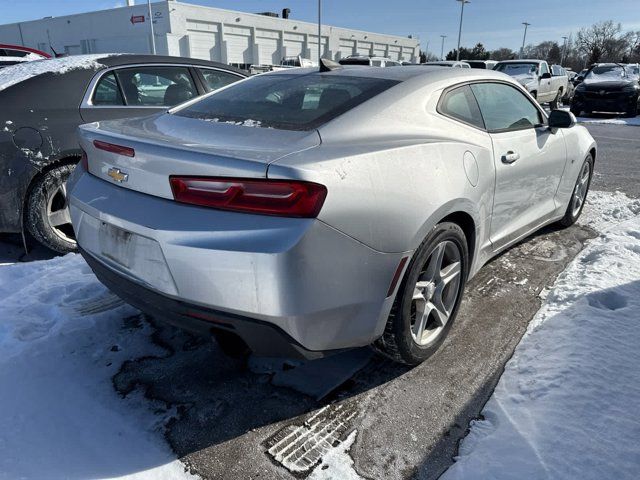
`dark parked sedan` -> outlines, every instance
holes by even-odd
[[[604,112],[622,112],[631,117],[635,117],[638,113],[640,98],[640,86],[637,75],[635,75],[632,69],[620,64],[599,64],[592,67],[586,74],[583,81],[576,87],[570,110],[577,116],[584,112],[589,114],[595,111]]]
[[[0,232],[18,232],[29,231],[36,240],[57,252],[68,252],[76,246],[67,206],[65,183],[82,153],[76,138],[76,130],[79,124],[110,119],[144,116],[163,111],[170,107],[222,87],[246,77],[246,73],[223,64],[186,58],[142,55],[117,55],[102,54],[76,56],[38,61],[7,67],[0,70],[0,193]]]

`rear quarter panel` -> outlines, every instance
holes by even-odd
[[[408,97],[405,91],[382,102],[365,103],[320,130],[322,145],[317,149],[284,158],[270,165],[268,172],[270,178],[300,178],[327,185],[328,196],[318,218],[374,249],[384,252],[402,252],[415,250],[434,226],[447,215],[461,211],[473,217],[476,229],[476,252],[483,250],[483,244],[487,242],[495,179],[491,139],[485,132],[438,114],[435,107],[442,91],[419,90]],[[389,105],[382,110],[380,103]]]

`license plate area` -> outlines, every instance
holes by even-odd
[[[135,235],[127,231],[105,222],[100,222],[99,243],[100,253],[105,257],[123,267],[130,268],[132,263],[135,246]]]

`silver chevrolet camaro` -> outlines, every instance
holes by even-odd
[[[415,68],[327,67],[320,69],[293,69],[256,76],[152,117],[86,124],[79,129],[84,156],[69,182],[71,216],[80,250],[100,280],[128,302],[150,315],[198,332],[213,334],[226,352],[313,358],[366,344],[400,362],[417,365],[437,349],[453,325],[466,282],[492,257],[545,225],[556,222],[569,227],[581,214],[593,171],[597,145],[569,112],[553,111],[549,116],[516,81],[496,71],[433,67]]]

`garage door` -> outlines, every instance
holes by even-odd
[[[389,58],[393,59],[394,60],[398,60],[400,55],[400,52],[401,48],[397,46],[389,46]]]
[[[192,58],[219,61],[221,60],[220,49],[219,24],[213,22],[209,22],[198,20],[187,19],[186,24],[189,43],[189,53]]]
[[[252,63],[253,59],[251,55],[249,29],[241,29],[237,27],[233,28],[233,32],[228,32],[232,27],[226,27],[224,37],[226,42],[227,52],[227,59],[228,63],[237,63],[241,64],[246,63]]]
[[[341,39],[340,38],[340,42],[339,51],[341,55],[341,58],[344,58],[354,54],[355,44],[355,42],[351,40]]]
[[[259,54],[258,62],[262,65],[279,65],[282,59],[279,50],[279,40],[280,32],[261,29],[256,29],[256,42],[258,46],[258,56]]]
[[[357,53],[361,55],[369,55],[371,54],[372,44],[371,42],[358,42],[357,47]]]
[[[219,45],[218,40],[218,34],[216,33],[189,32],[189,38],[190,56],[193,58],[209,60],[220,61]]]
[[[310,51],[310,59],[315,62],[319,61],[318,60],[318,49],[317,36],[313,37],[309,36],[309,42],[308,47]],[[324,37],[321,39],[322,43],[322,56],[326,58],[327,50],[327,39],[328,38]]]
[[[382,57],[386,56],[386,45],[380,44],[374,44],[374,56]]]
[[[401,59],[406,61],[410,61],[413,55],[413,53],[414,49],[410,47],[403,47],[402,52],[402,57]]]

